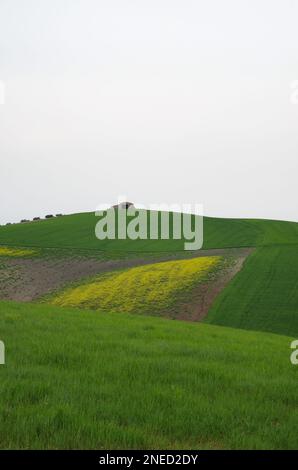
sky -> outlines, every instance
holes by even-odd
[[[148,204],[203,204],[206,216],[266,218],[298,221],[298,46],[298,0],[47,0],[0,0],[0,96],[4,95],[0,109],[0,223],[53,213],[69,213],[95,210],[99,204],[117,202],[118,195],[125,195],[127,200]]]

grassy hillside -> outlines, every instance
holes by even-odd
[[[277,246],[271,247],[258,248],[246,261],[243,269],[219,295],[208,314],[206,321],[210,323],[241,328],[258,330],[298,336],[298,246]]]
[[[6,365],[0,367],[0,448],[157,448],[297,448],[297,370],[290,362],[290,338],[262,333],[254,333],[201,324],[195,324],[121,314],[102,314],[86,311],[61,309],[51,306],[0,302],[0,338],[6,343]]]
[[[183,240],[109,240],[99,241],[95,236],[95,226],[98,219],[93,213],[83,213],[23,224],[16,224],[0,227],[0,245],[20,246],[56,247],[60,248],[67,247],[85,249],[147,251],[172,251],[183,250]],[[251,246],[260,246],[278,244],[289,244],[298,243],[298,223],[274,221],[241,219],[221,219],[204,217],[204,248],[217,248]]]
[[[297,290],[298,260],[298,223],[265,220],[231,219],[220,219],[204,217],[204,248],[217,248],[251,246],[257,247],[255,253],[245,262],[244,266],[225,290],[220,294],[208,315],[206,321],[215,324],[293,335],[298,335],[298,294]],[[147,252],[178,251],[183,249],[183,241],[177,240],[116,240],[98,241],[95,236],[95,226],[98,219],[93,213],[82,213],[25,224],[18,224],[0,227],[0,243],[11,247],[16,246],[40,247],[44,248],[55,247],[61,250],[66,247],[74,249],[107,254],[113,251],[127,255],[130,250],[138,253]]]

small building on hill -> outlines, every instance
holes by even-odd
[[[126,202],[122,202],[118,204],[112,206],[112,208],[117,209],[129,209],[127,208],[132,207],[135,205],[131,202],[130,202],[124,201]]]

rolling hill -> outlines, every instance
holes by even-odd
[[[115,449],[297,449],[297,370],[290,362],[290,343],[298,334],[298,224],[278,221],[204,218],[204,251],[199,254],[183,252],[183,241],[175,240],[98,241],[94,235],[96,219],[93,213],[83,213],[30,223],[0,227],[0,273],[13,291],[16,284],[29,292],[32,280],[44,282],[57,276],[64,282],[63,272],[74,273],[77,284],[55,292],[55,299],[77,301],[74,305],[86,308],[95,306],[97,311],[72,309],[67,301],[64,307],[46,304],[0,301],[0,338],[6,345],[6,365],[0,367],[0,447],[7,449],[96,449],[100,448]],[[235,256],[241,247],[253,247],[240,250],[245,259],[240,270],[216,297],[203,323],[176,321],[148,316],[159,314],[158,307],[167,308],[181,288],[183,295],[189,296],[189,289],[208,257]],[[16,278],[20,266],[27,269],[27,281]],[[81,280],[82,274],[96,276]],[[113,306],[117,307],[122,313],[113,313]],[[53,283],[54,290],[61,285]]]
[[[298,223],[278,221],[246,219],[221,219],[204,217],[204,249],[210,249],[247,246],[256,248],[245,262],[241,270],[215,300],[205,320],[206,322],[225,326],[264,331],[288,335],[298,335],[298,290],[297,286],[298,270]],[[9,246],[50,248],[80,250],[85,250],[91,253],[103,253],[108,257],[111,252],[118,252],[120,257],[128,253],[140,253],[158,252],[185,253],[186,257],[190,252],[183,252],[183,240],[110,240],[100,241],[96,239],[94,232],[97,219],[93,213],[82,213],[29,223],[8,225],[0,227],[0,244]]]
[[[146,251],[182,251],[184,240],[107,240],[99,241],[95,236],[95,228],[98,218],[92,213],[81,213],[28,223],[0,226],[0,244],[15,246],[32,246],[48,248],[70,248],[99,250]],[[249,219],[225,219],[204,217],[204,249],[239,247],[248,247],[269,246],[279,244],[298,244],[298,223],[291,222]]]

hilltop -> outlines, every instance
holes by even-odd
[[[95,236],[95,227],[98,220],[94,213],[79,213],[45,220],[0,226],[0,244],[14,246],[32,246],[50,248],[70,248],[111,251],[115,250],[126,251],[183,251],[184,240],[107,240],[99,241]],[[298,244],[298,223],[257,219],[229,219],[204,217],[204,241],[203,248],[208,249],[238,247],[249,247],[270,246],[278,244]]]

